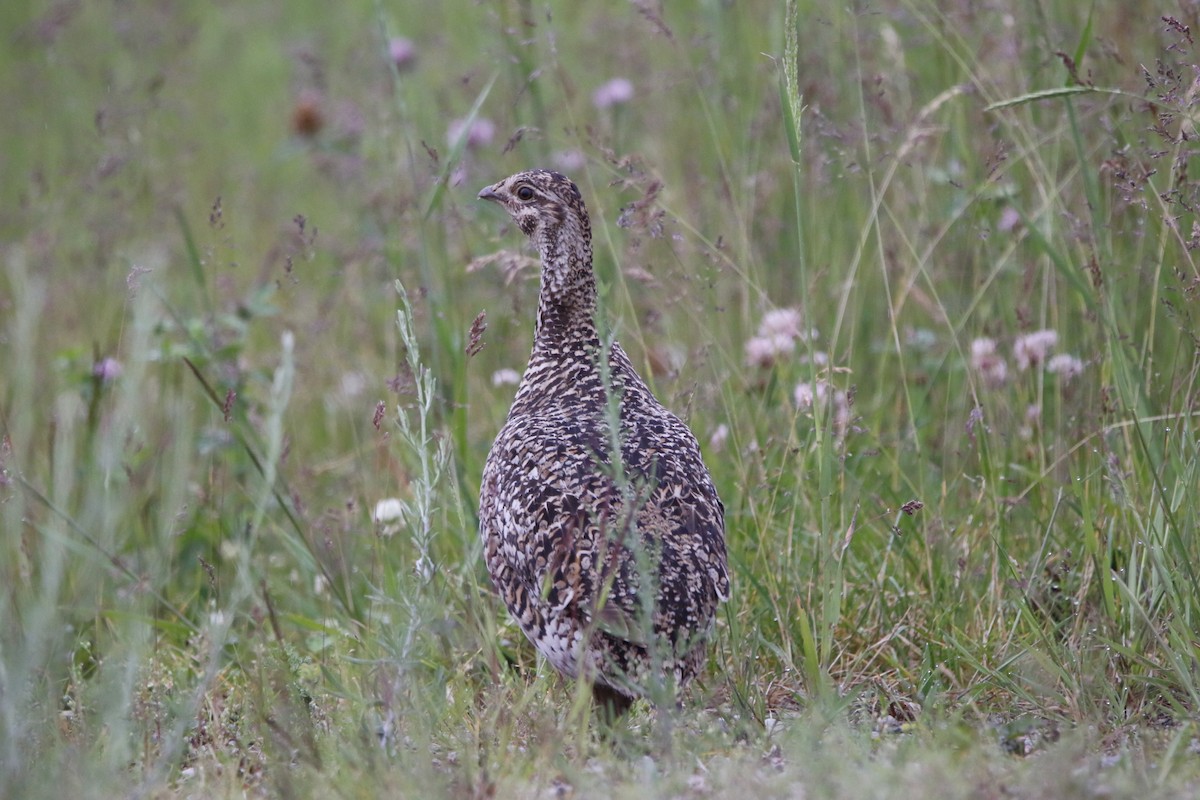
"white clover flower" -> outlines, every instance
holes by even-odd
[[[1044,363],[1050,351],[1057,345],[1058,338],[1057,331],[1047,329],[1037,331],[1018,337],[1015,341],[1013,347],[1013,354],[1019,370],[1023,371],[1031,367]]]

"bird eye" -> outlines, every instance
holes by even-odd
[[[532,200],[534,196],[534,191],[529,185],[521,185],[516,191],[516,196],[519,200],[526,201]]]

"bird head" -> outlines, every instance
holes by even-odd
[[[518,173],[481,190],[477,197],[498,203],[505,209],[519,228],[529,237],[538,243],[563,233],[575,233],[590,237],[586,212],[579,189],[571,180],[559,173],[545,170],[532,170]]]

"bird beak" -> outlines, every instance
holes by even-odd
[[[496,192],[497,184],[486,187],[479,192],[477,196],[480,199],[501,202],[501,195]]]

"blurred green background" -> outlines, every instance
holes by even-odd
[[[948,797],[1003,783],[1020,796],[1187,791],[1195,786],[1197,560],[1197,193],[1193,171],[1196,4],[1114,2],[637,3],[380,3],[5,2],[0,13],[0,526],[0,794],[7,796],[488,794],[860,796],[944,786]],[[533,165],[563,170],[579,184],[592,213],[604,316],[665,404],[693,426],[725,503],[736,596],[724,607],[705,677],[677,713],[639,708],[620,737],[597,736],[580,693],[540,665],[489,589],[475,536],[479,473],[530,347],[538,270],[519,232],[474,197],[481,187]],[[481,311],[487,324],[478,355],[464,352]],[[764,315],[793,308],[783,334]],[[1038,765],[1008,755],[1046,752]]]

